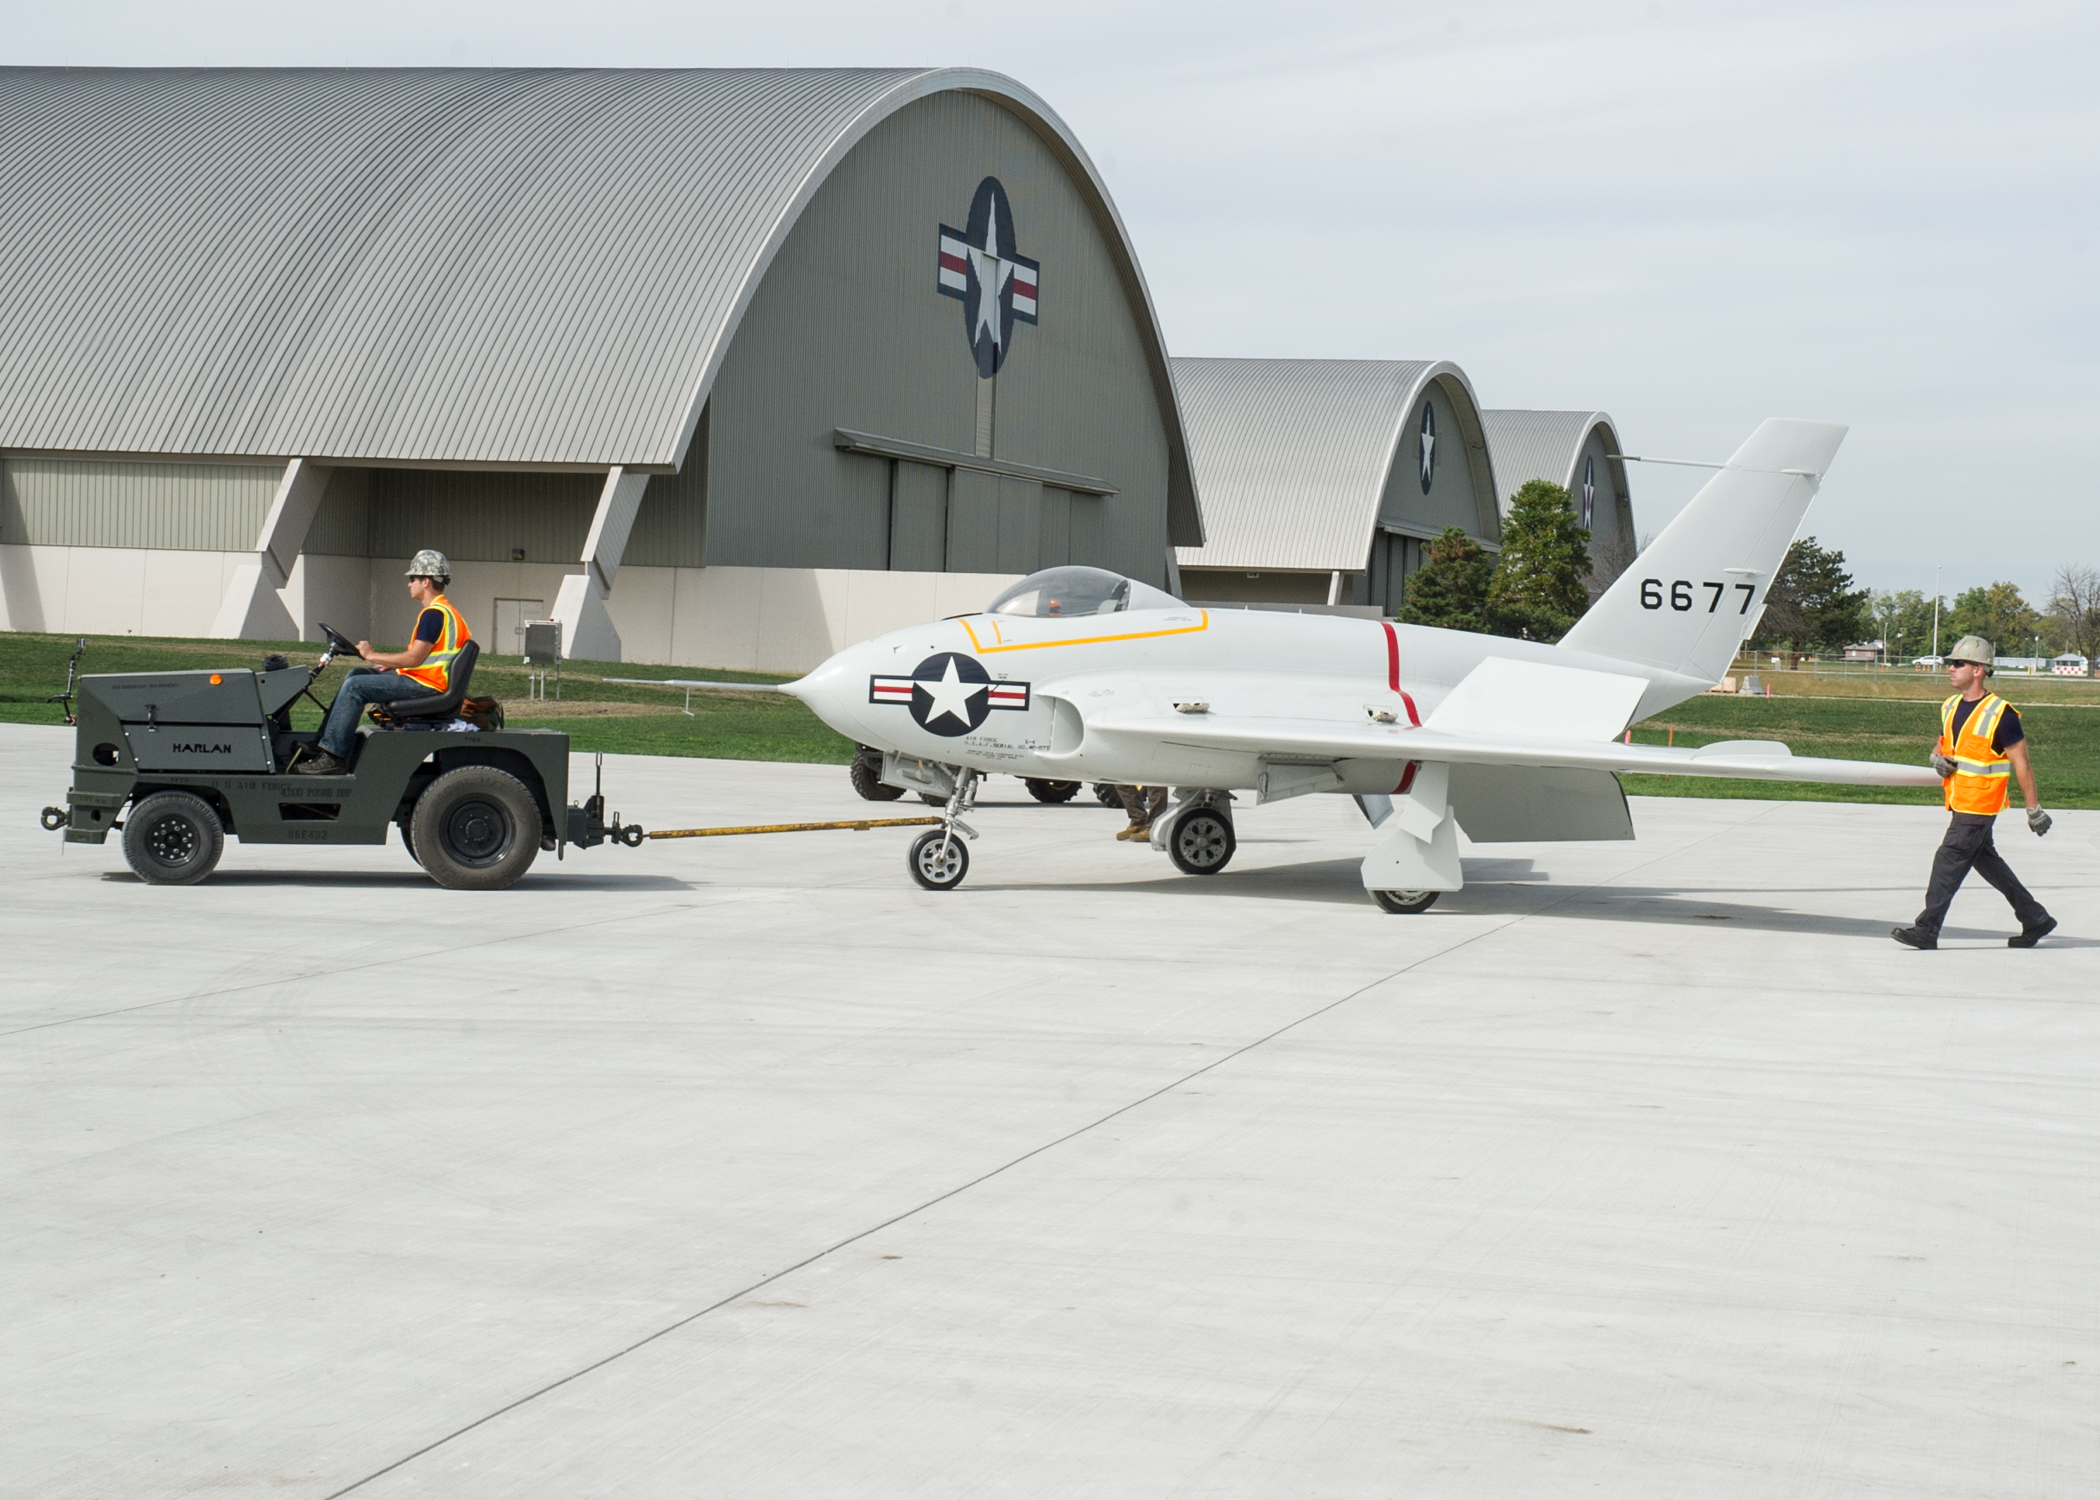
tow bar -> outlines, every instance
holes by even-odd
[[[890,827],[941,825],[945,820],[939,817],[926,816],[909,818],[795,823],[649,831],[647,839],[665,839],[831,830],[866,830]]]

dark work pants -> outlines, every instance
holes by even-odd
[[[2044,907],[2029,893],[1995,849],[1993,838],[1993,819],[1956,814],[1934,859],[1926,904],[1915,924],[1922,931],[1937,934],[1945,920],[1951,901],[1972,868],[2007,898],[2023,928],[2035,926],[2049,920]]]
[[[1130,785],[1117,785],[1116,790],[1130,820],[1131,827],[1149,824],[1165,810],[1169,794],[1168,788],[1163,786],[1142,788]]]

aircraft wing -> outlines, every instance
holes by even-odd
[[[1168,713],[1110,717],[1088,722],[1087,733],[1108,738],[1138,737],[1164,744],[1305,759],[1366,759],[1505,766],[1556,767],[1724,778],[1882,786],[1938,787],[1941,781],[1928,766],[1793,756],[1785,745],[1768,741],[1729,741],[1698,748],[1628,745],[1619,740],[1577,740],[1533,734],[1455,731],[1366,722],[1360,725],[1320,720]]]

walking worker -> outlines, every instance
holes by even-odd
[[[409,644],[401,653],[378,653],[367,640],[358,642],[358,652],[368,666],[350,670],[331,704],[315,754],[300,759],[293,769],[308,775],[350,774],[357,728],[366,706],[448,690],[449,667],[470,635],[464,620],[442,592],[449,581],[449,561],[441,552],[426,548],[415,555],[407,571],[408,594],[421,607]]]
[[[1115,789],[1129,819],[1127,826],[1115,834],[1116,840],[1143,843],[1150,839],[1152,822],[1165,810],[1170,790],[1164,786],[1117,785]]]
[[[1923,950],[1934,949],[1954,895],[1972,867],[2009,900],[2021,925],[2021,933],[2008,939],[2008,947],[2031,948],[2059,925],[2016,877],[1993,845],[1993,825],[2008,801],[2008,781],[2016,775],[2025,800],[2028,827],[2038,836],[2048,833],[2053,820],[2041,807],[2019,713],[1986,686],[1995,652],[1991,643],[1973,634],[1957,642],[1945,663],[1954,692],[1941,706],[1942,732],[1930,759],[1942,779],[1951,823],[1934,860],[1926,904],[1913,925],[1892,930],[1895,941]]]

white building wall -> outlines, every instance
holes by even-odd
[[[0,545],[0,620],[6,630],[151,636],[202,636],[208,634],[232,573],[253,554],[131,548],[15,545]]]
[[[900,627],[978,610],[1019,575],[740,567],[662,568],[628,566],[621,570],[608,608],[630,663],[789,673],[806,671],[843,647]],[[254,554],[87,547],[0,545],[0,629],[62,633],[195,637],[207,636],[233,572]],[[305,639],[318,639],[321,620],[350,635],[398,647],[413,622],[404,576],[408,560],[307,555],[300,558],[280,596]],[[447,593],[475,634],[487,639],[495,629],[497,599],[537,599],[550,606],[572,565],[461,562]],[[511,642],[491,646],[499,654],[514,654]]]

